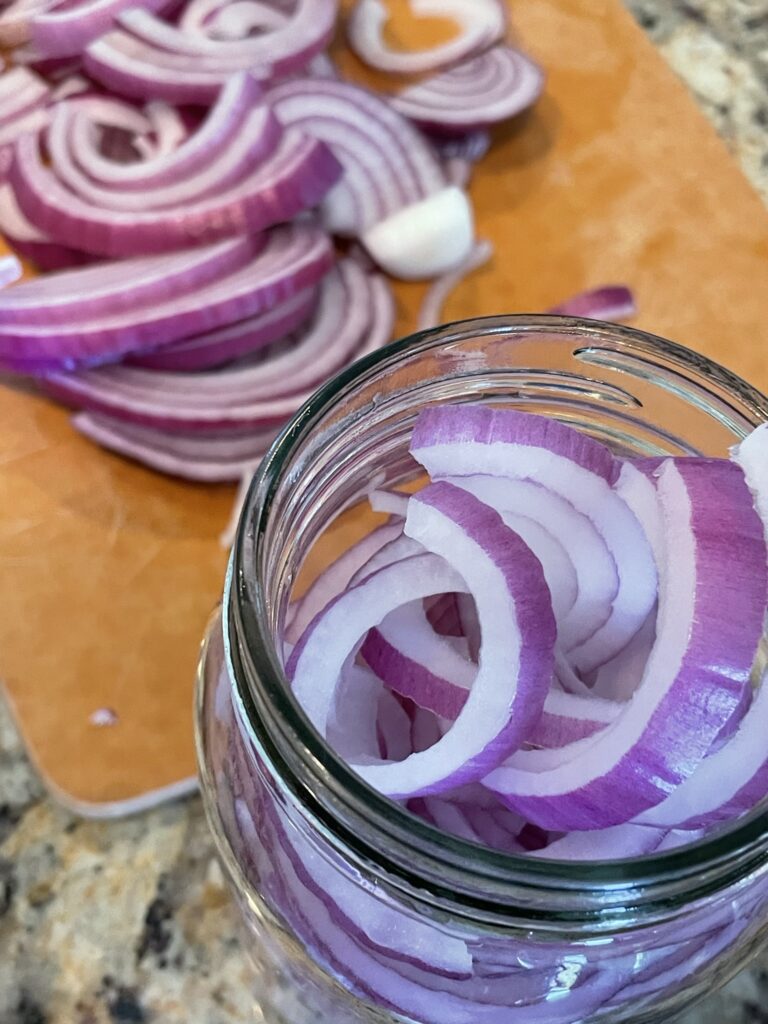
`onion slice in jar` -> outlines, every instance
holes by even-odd
[[[526,509],[529,518],[534,520],[552,537],[558,539],[570,561],[575,577],[576,592],[574,602],[558,621],[558,643],[566,651],[593,635],[609,618],[612,604],[618,592],[619,581],[615,562],[595,524],[563,496],[532,480],[485,475],[452,478],[452,482],[468,491],[504,516]],[[608,468],[609,476],[614,469]]]
[[[484,782],[533,823],[559,831],[598,829],[625,823],[651,807],[657,806],[700,766],[724,726],[741,707],[761,633],[768,585],[765,538],[738,468],[717,460],[668,461],[658,475],[658,493],[664,519],[665,557],[661,560],[657,635],[639,689],[613,724],[591,737],[554,752],[541,751],[512,756],[504,767],[489,775]],[[525,770],[514,766],[518,755],[526,761]]]
[[[618,568],[619,586],[607,620],[597,631],[569,652],[569,659],[581,671],[586,673],[622,649],[642,626],[656,598],[656,573],[650,546],[634,514],[611,488],[621,467],[602,444],[554,420],[514,410],[471,405],[429,407],[420,413],[412,437],[411,452],[435,480],[481,474],[531,480],[560,495],[591,521],[601,535]]]
[[[554,623],[540,566],[525,544],[505,527],[498,515],[465,493],[447,484],[434,484],[410,501],[406,530],[414,539],[433,543],[440,534],[470,587],[486,588],[475,595],[483,628],[483,654],[472,692],[449,731],[433,746],[398,763],[353,766],[367,782],[386,794],[401,798],[436,793],[482,777],[487,766],[518,745],[541,714],[553,667]],[[289,668],[296,695],[315,724],[324,732],[332,702],[338,699],[336,661],[358,645],[368,630],[402,603],[439,593],[465,590],[467,585],[438,558],[428,555],[418,555],[380,570],[337,599],[313,624],[294,650]]]
[[[367,634],[360,652],[374,672],[390,689],[446,720],[455,720],[466,702],[477,674],[477,666],[457,644],[433,631],[421,602],[403,604]],[[594,733],[616,719],[621,710],[621,704],[589,696],[579,696],[552,689],[548,692],[541,717],[526,739],[529,744],[546,747],[561,746]]]
[[[449,41],[421,51],[405,52],[392,49],[385,41],[384,30],[388,15],[382,0],[357,0],[347,22],[347,35],[350,47],[369,66],[388,73],[416,74],[435,70],[460,61],[492,45],[502,37],[506,28],[504,6],[496,0],[410,0],[409,6],[414,14],[421,17],[449,18],[457,22],[461,33]]]
[[[370,558],[402,533],[402,525],[398,523],[388,523],[373,530],[359,541],[348,548],[321,573],[302,597],[291,606],[291,612],[284,631],[284,638],[288,643],[295,644],[315,617],[335,598],[347,588],[358,570],[369,562]]]

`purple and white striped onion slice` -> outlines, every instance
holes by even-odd
[[[618,594],[619,582],[615,562],[608,550],[604,539],[592,521],[565,498],[544,486],[529,480],[486,475],[451,478],[452,482],[473,494],[505,517],[511,513],[518,515],[522,512],[558,542],[569,559],[575,579],[575,599],[563,614],[556,613],[558,624],[558,642],[562,649],[569,650],[593,635],[609,618],[612,603]],[[563,582],[570,590],[571,578],[566,569],[567,577]]]
[[[569,659],[581,671],[586,673],[622,649],[645,621],[656,597],[656,572],[649,544],[636,517],[611,488],[620,468],[610,451],[598,442],[554,420],[514,410],[472,405],[433,406],[421,411],[412,435],[411,452],[434,479],[482,474],[531,480],[562,496],[591,521],[602,537],[618,569],[619,587],[608,620],[591,636],[570,650]]]
[[[280,121],[326,143],[344,168],[342,182],[335,187],[344,191],[344,203],[351,203],[352,210],[339,221],[332,216],[328,222],[329,230],[358,235],[407,206],[413,205],[444,188],[446,183],[442,169],[426,139],[382,98],[360,86],[332,79],[305,78],[286,81],[269,90],[267,98]],[[333,212],[334,195],[331,191],[323,207],[325,213]]]
[[[741,708],[762,628],[768,583],[765,538],[739,469],[719,460],[667,461],[658,476],[658,494],[664,520],[665,555],[660,565],[659,611],[656,638],[639,689],[615,722],[595,735],[555,751],[525,752],[526,769],[516,767],[515,756],[484,781],[527,819],[545,828],[563,831],[603,828],[624,823],[651,807],[657,806],[700,765],[721,731]]]
[[[141,213],[178,207],[182,214],[185,205],[203,201],[242,184],[249,175],[257,172],[260,165],[274,153],[282,139],[283,130],[268,107],[255,105],[242,125],[236,139],[216,151],[205,165],[186,176],[176,173],[173,181],[153,187],[145,186],[141,192],[126,190],[121,186],[107,187],[94,183],[78,166],[75,145],[70,132],[71,120],[64,105],[54,112],[47,134],[47,143],[53,171],[61,183],[83,201],[101,209],[132,213]]]
[[[291,606],[284,633],[285,640],[292,644],[297,643],[314,618],[334,599],[338,597],[352,582],[355,575],[360,568],[368,563],[372,556],[402,534],[402,524],[394,522],[376,528],[359,541],[348,548],[319,575],[301,598]]]
[[[230,187],[220,194],[166,210],[134,212],[108,210],[87,202],[74,194],[42,163],[38,139],[30,135],[18,140],[10,176],[21,210],[34,225],[54,239],[70,245],[75,238],[86,251],[116,257],[163,252],[186,246],[215,241],[235,234],[260,231],[276,223],[289,220],[296,214],[320,201],[342,171],[331,153],[323,144],[294,132],[286,132],[271,157],[244,181]]]
[[[636,824],[623,824],[600,830],[576,832],[571,832],[540,850],[534,852],[530,855],[540,859],[574,861],[614,860],[641,856],[658,850],[665,837],[664,830]]]
[[[167,371],[188,373],[216,368],[261,350],[282,340],[305,325],[317,306],[318,291],[316,286],[310,286],[269,310],[227,326],[166,345],[151,351],[128,356],[124,361],[130,365]]]
[[[88,46],[83,57],[84,69],[91,77],[119,95],[145,100],[161,100],[176,104],[209,105],[214,102],[232,74],[238,71],[247,71],[261,82],[268,78],[267,69],[254,67],[246,56],[236,60],[223,58],[198,58],[190,61],[189,56],[172,53],[139,39],[121,28],[103,35]]]
[[[421,601],[399,607],[369,633],[360,652],[378,677],[391,689],[444,719],[454,720],[465,705],[479,668],[467,657],[466,640],[439,636],[431,626]],[[552,689],[547,694],[541,717],[526,739],[530,745],[548,747],[561,746],[594,733],[616,719],[622,708],[618,703],[589,696],[584,697]]]
[[[276,435],[276,429],[256,430],[251,429],[241,435],[210,436],[197,434],[184,435],[130,423],[101,414],[79,413],[72,417],[73,426],[83,435],[103,447],[164,473],[184,479],[205,483],[216,483],[250,479]]]
[[[267,239],[236,238],[211,245],[158,256],[141,257],[58,273],[27,281],[0,296],[0,332],[13,329],[9,325],[35,326],[55,333],[55,324],[65,325],[92,318],[134,312],[139,307],[181,297],[237,271],[264,249]]]
[[[122,27],[134,36],[167,53],[186,57],[192,67],[201,59],[214,58],[224,62],[231,61],[233,68],[247,66],[260,69],[265,78],[300,72],[312,58],[325,49],[334,32],[338,10],[338,0],[298,0],[289,18],[275,18],[267,28],[271,30],[240,38],[212,38],[198,32],[190,32],[161,19],[144,8],[135,7],[120,16],[119,21]]]
[[[46,59],[79,56],[89,43],[111,29],[120,13],[134,4],[134,0],[83,0],[77,3],[60,3],[33,15],[29,25],[30,42],[35,52],[40,58]],[[167,5],[167,0],[142,0],[143,10],[158,11]]]
[[[504,43],[500,43],[485,52],[437,73],[432,77],[406,87],[393,96],[390,101],[393,107],[423,128],[437,132],[458,133],[473,131],[512,118],[532,105],[540,96],[544,83],[544,76],[540,67],[522,52]]]
[[[201,326],[212,328],[236,321],[270,307],[317,281],[329,268],[333,255],[327,236],[313,228],[292,226],[274,230],[259,252],[260,242],[244,243],[257,252],[232,271],[211,280],[195,290],[174,298],[160,298],[134,309],[123,309],[96,317],[87,317],[78,309],[81,319],[71,319],[60,324],[12,324],[0,329],[0,360],[12,369],[42,372],[59,367],[73,369],[78,365],[112,361],[123,353],[174,341],[199,331]],[[101,377],[52,375],[47,378],[48,387],[65,397],[88,396],[88,381],[96,383]],[[125,367],[119,369],[115,385],[123,375],[151,372]],[[87,275],[98,290],[98,268],[80,272]],[[47,281],[18,287],[45,289]],[[183,260],[173,257],[183,265],[190,257],[186,253]],[[151,281],[146,289],[160,290]],[[117,272],[110,268],[110,284]],[[236,242],[226,244],[236,252]],[[97,411],[111,412],[108,406]]]
[[[80,167],[96,184],[126,191],[141,191],[167,185],[180,178],[185,178],[206,166],[220,150],[226,149],[239,134],[250,111],[260,100],[263,90],[253,77],[244,71],[230,76],[201,125],[172,151],[139,162],[123,163],[108,159],[100,151],[98,126],[91,114],[80,106],[70,103],[61,105],[70,122],[72,152]],[[148,116],[151,104],[147,104],[146,111]]]
[[[308,396],[307,391],[293,392],[294,387],[313,385],[365,350],[382,326],[376,300],[379,294],[378,279],[368,277],[353,261],[343,261],[324,283],[315,319],[297,341],[273,356],[256,353],[257,361],[216,371],[191,374],[170,373],[128,366],[112,366],[70,374],[49,374],[45,386],[68,404],[143,424],[180,432],[221,432],[277,424],[293,413]],[[249,303],[266,305],[265,296],[280,299],[307,284],[306,271],[296,274],[296,264],[288,275],[285,263],[271,276],[252,277],[242,283]],[[386,309],[391,311],[391,295],[386,285]],[[295,365],[295,372],[286,378],[286,366]],[[317,278],[317,264],[309,264]]]
[[[449,484],[434,484],[410,502],[406,529],[415,537],[436,538],[435,525],[449,543],[454,564],[469,576],[469,587],[479,582],[485,593],[475,595],[483,627],[483,658],[469,698],[448,733],[429,750],[413,754],[400,763],[354,766],[365,780],[388,795],[403,797],[439,792],[482,777],[487,765],[518,745],[541,713],[553,665],[554,625],[540,566],[522,542],[510,533],[496,514]],[[335,661],[350,654],[367,631],[403,603],[444,592],[465,590],[465,583],[440,560],[422,554],[380,570],[341,597],[318,619],[294,652],[292,670],[295,693],[316,726],[324,732],[340,676]],[[489,567],[498,578],[489,586]]]
[[[625,285],[607,285],[580,293],[567,300],[552,307],[549,312],[553,314],[608,321],[623,321],[633,318],[637,313],[636,303],[632,291]]]

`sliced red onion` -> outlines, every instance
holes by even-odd
[[[211,328],[233,322],[272,306],[319,279],[327,270],[333,258],[328,240],[321,232],[310,228],[288,227],[273,230],[264,248],[258,239],[256,253],[231,272],[219,275],[195,291],[170,299],[160,299],[135,309],[106,313],[97,318],[73,319],[59,325],[10,325],[0,332],[0,359],[12,370],[41,373],[61,367],[68,369],[112,361],[123,353],[171,342],[198,332],[201,327]],[[73,398],[92,379],[98,395],[98,381],[109,376],[59,377],[52,373],[49,385],[65,395],[71,390]],[[116,370],[115,384],[124,376],[150,374],[150,379],[160,379],[151,372],[126,367]]]
[[[657,637],[638,690],[616,721],[593,736],[556,751],[537,751],[513,756],[505,765],[484,781],[529,820],[543,827],[564,831],[601,828],[624,823],[658,804],[698,768],[724,726],[741,706],[762,628],[768,579],[764,536],[739,471],[720,460],[685,460],[665,464],[658,477],[658,492],[665,523],[665,558],[661,561]],[[524,757],[527,769],[516,768],[514,758]]]
[[[405,519],[407,514],[409,495],[398,492],[380,490],[376,489],[368,494],[368,501],[373,511],[395,516]]]
[[[595,633],[609,619],[611,604],[617,595],[619,582],[615,563],[608,550],[604,540],[591,520],[579,511],[565,498],[537,483],[527,480],[485,475],[453,478],[452,482],[470,492],[504,516],[526,510],[528,518],[535,521],[553,538],[558,539],[570,561],[575,578],[576,592],[574,602],[558,622],[558,641],[564,651],[572,648]]]
[[[339,0],[298,0],[289,18],[274,18],[270,31],[244,38],[211,38],[198,32],[189,32],[165,22],[142,7],[126,11],[119,19],[122,26],[136,37],[163,51],[196,59],[211,57],[230,63],[231,71],[242,67],[262,69],[266,78],[300,71],[311,58],[325,49],[335,30]],[[221,6],[219,16],[219,21],[227,7]]]
[[[56,87],[52,90],[51,97],[52,101],[57,103],[76,95],[87,92],[92,88],[91,84],[88,80],[81,76],[74,73],[63,78]]]
[[[445,180],[441,167],[425,138],[382,98],[367,90],[347,82],[306,78],[281,83],[269,92],[268,99],[282,123],[312,135],[328,144],[344,168],[344,176],[325,201],[323,208],[328,228],[336,233],[357,236],[406,207],[417,203],[444,188]]]
[[[142,257],[98,265],[30,280],[0,296],[0,319],[6,330],[13,331],[12,325],[35,326],[55,334],[57,324],[66,325],[121,313],[135,314],[137,308],[179,298],[240,269],[264,249],[266,239],[236,238],[209,246],[158,256]],[[58,349],[55,343],[46,346],[43,357],[57,355]]]
[[[57,240],[70,244],[76,239],[87,250],[109,256],[124,256],[167,251],[188,245],[212,241],[235,234],[258,231],[284,220],[319,201],[340,174],[340,168],[330,151],[317,141],[288,131],[272,157],[244,181],[213,197],[166,210],[129,213],[110,211],[90,204],[73,194],[42,163],[37,140],[33,136],[22,137],[18,142],[10,177],[21,209],[33,224]]]
[[[29,28],[31,44],[37,55],[44,59],[78,56],[89,43],[112,28],[118,15],[132,4],[135,0],[84,0],[74,5],[54,5],[48,9],[37,13],[30,19]],[[167,4],[167,0],[142,0],[143,10],[157,11]]]
[[[472,692],[450,730],[434,746],[394,764],[354,766],[365,780],[387,794],[405,797],[441,791],[481,777],[488,762],[497,761],[502,750],[514,748],[541,713],[553,664],[554,627],[540,566],[525,545],[508,530],[494,512],[450,484],[434,484],[411,500],[405,528],[414,539],[432,542],[441,534],[453,558],[473,588],[484,576],[485,594],[475,594],[483,627],[483,655]],[[310,628],[293,653],[292,671],[295,691],[312,721],[324,731],[337,684],[336,659],[352,650],[369,629],[402,603],[439,593],[464,590],[464,583],[439,560],[423,555],[384,568],[341,596]],[[487,566],[494,565],[500,576],[495,586],[488,587]]]
[[[202,124],[172,152],[162,153],[143,161],[126,164],[104,158],[98,147],[98,131],[91,111],[69,104],[63,108],[70,117],[71,145],[73,155],[80,167],[96,183],[123,191],[139,191],[158,188],[194,174],[207,166],[220,150],[225,150],[237,139],[251,110],[261,100],[262,88],[252,76],[243,71],[230,76]],[[145,108],[149,116],[151,103]]]
[[[458,134],[482,128],[512,118],[533,104],[541,94],[545,82],[541,68],[523,53],[504,43],[500,43],[485,52],[437,73],[432,77],[401,89],[391,100],[393,107],[424,129]]]
[[[478,473],[532,480],[559,494],[593,522],[616,563],[620,584],[607,621],[593,635],[570,651],[569,658],[583,673],[600,664],[622,649],[644,622],[656,598],[656,573],[650,547],[637,519],[611,488],[619,467],[606,447],[559,422],[513,410],[464,405],[433,407],[421,411],[412,436],[412,453],[434,478],[470,476]]]
[[[177,434],[129,423],[100,414],[80,413],[72,418],[73,426],[82,434],[101,446],[166,474],[198,482],[215,483],[241,480],[244,476],[249,480],[275,437],[275,428],[259,431],[250,430],[242,435],[229,434],[224,437]]]
[[[334,599],[346,589],[359,569],[368,563],[371,557],[401,534],[402,526],[398,523],[388,523],[372,531],[355,544],[348,548],[320,574],[304,595],[292,607],[292,612],[284,630],[285,639],[290,643],[295,644],[315,617]]]
[[[377,730],[377,721],[383,689],[383,683],[365,666],[349,663],[343,669],[345,700],[336,703],[328,727],[328,741],[339,756],[351,761],[375,760],[381,756],[379,734]]]
[[[506,28],[504,6],[495,0],[410,0],[410,6],[414,14],[421,17],[451,18],[460,25],[460,35],[446,42],[418,52],[393,50],[385,41],[384,28],[389,16],[382,0],[357,0],[347,23],[348,41],[354,52],[371,67],[390,73],[416,74],[435,70],[462,61],[494,44],[503,36]]]
[[[350,586],[355,586],[383,568],[425,553],[423,546],[413,539],[402,534],[402,523],[400,525],[401,533],[377,551],[358,569],[350,580]]]
[[[146,139],[138,139],[137,146],[142,156],[147,159],[161,158],[175,152],[190,134],[190,126],[175,107],[163,101],[158,100],[148,102],[145,107],[145,113],[152,126],[155,144],[151,147]]]
[[[71,142],[70,118],[62,107],[53,114],[47,137],[52,169],[59,181],[80,199],[99,208],[129,213],[139,213],[180,207],[209,199],[240,185],[275,152],[283,137],[283,130],[268,107],[262,106],[254,109],[243,124],[237,139],[221,150],[201,169],[185,178],[177,176],[173,182],[153,188],[146,188],[140,192],[100,186],[93,183],[77,165]]]
[[[549,312],[554,314],[609,321],[621,321],[633,318],[637,312],[636,302],[630,289],[623,285],[609,285],[581,293],[551,308]]]
[[[689,778],[673,791],[665,801],[645,813],[640,820],[655,825],[671,825],[689,829],[705,828],[740,815],[763,799],[768,791],[768,758],[765,747],[766,729],[768,725],[768,689],[765,674],[754,699],[735,732],[722,747],[709,755]],[[743,472],[764,525],[764,530],[768,530],[768,474],[766,470],[768,450],[768,425],[762,425],[732,450],[732,457]]]
[[[768,792],[768,757],[765,739],[768,726],[768,686],[764,678],[754,699],[733,736],[720,749],[708,755],[693,773],[661,803],[643,813],[637,820],[642,823],[659,827],[675,827],[690,830],[706,828],[738,817],[761,801]]]
[[[532,852],[532,856],[542,859],[551,859],[571,861],[614,860],[645,855],[657,850],[665,837],[664,830],[634,824],[623,824],[600,830],[583,832],[573,832],[551,843],[545,848]]]
[[[365,350],[374,331],[382,330],[376,297],[383,295],[391,313],[391,296],[386,285],[376,279],[369,279],[353,261],[344,261],[325,280],[314,321],[298,341],[271,358],[259,353],[254,363],[195,375],[168,373],[127,366],[112,366],[73,375],[48,375],[46,386],[69,404],[112,415],[134,422],[171,430],[213,432],[280,423],[308,397],[308,391],[293,392],[295,387],[310,387]],[[240,312],[281,299],[325,270],[327,264],[316,249],[305,252],[286,249],[292,260],[283,259],[271,277],[247,272],[238,276],[238,302],[229,306],[229,284],[224,307],[234,316],[237,304],[245,304]],[[199,299],[214,310],[208,295]],[[280,230],[291,234],[298,228]]]
[[[434,631],[420,602],[404,604],[394,611],[380,624],[369,632],[361,648],[361,653],[378,677],[391,689],[444,719],[454,721],[465,704],[477,674],[477,665],[466,656],[466,643],[463,650],[456,643]],[[530,745],[548,747],[561,746],[594,733],[616,719],[621,709],[620,704],[590,696],[582,697],[550,689],[540,720],[526,739]]]
[[[13,190],[7,183],[0,183],[0,233],[19,256],[31,260],[42,270],[56,270],[74,267],[92,261],[93,257],[88,254],[54,243],[28,221],[18,208]]]
[[[161,99],[171,103],[208,105],[213,102],[231,75],[237,71],[248,71],[262,82],[267,76],[266,69],[255,69],[248,60],[197,58],[193,60],[187,55],[173,53],[155,47],[121,30],[107,33],[89,45],[83,57],[84,67],[90,76],[118,94],[139,99]]]
[[[476,242],[469,255],[459,266],[440,277],[429,287],[422,301],[417,320],[417,330],[422,331],[436,327],[444,322],[443,308],[448,298],[457,286],[471,273],[480,268],[490,261],[493,255],[493,247],[490,242],[483,240]]]
[[[233,324],[147,352],[129,356],[124,360],[129,364],[147,368],[178,372],[193,372],[215,368],[276,343],[304,325],[317,305],[318,297],[317,287],[309,287],[271,309]]]
[[[411,717],[393,692],[383,689],[380,694],[377,711],[375,710],[379,752],[379,757],[358,758],[354,763],[359,765],[368,763],[373,764],[381,760],[396,762],[401,762],[415,752],[411,741]],[[342,691],[343,695],[336,704],[346,700],[346,693]]]

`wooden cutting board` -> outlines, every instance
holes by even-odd
[[[768,381],[764,336],[768,315],[768,214],[684,88],[617,0],[538,0],[513,5],[513,25],[522,43],[548,71],[546,93],[534,111],[500,131],[472,186],[479,236],[492,240],[497,254],[492,264],[466,281],[448,302],[446,317],[542,310],[584,287],[615,281],[631,282],[639,301],[638,325],[699,349],[766,390]],[[226,560],[217,538],[229,515],[233,488],[184,485],[97,450],[70,429],[66,412],[31,394],[3,389],[0,398],[0,670],[31,755],[56,796],[85,814],[118,814],[190,787],[194,769],[191,710],[198,641],[220,591]],[[412,329],[422,287],[398,287],[400,334]],[[92,724],[93,711],[112,708],[118,719],[111,727]],[[410,26],[411,30],[444,32],[445,25]]]

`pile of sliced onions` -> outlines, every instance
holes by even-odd
[[[768,794],[768,759],[764,743],[768,689],[753,677],[768,601],[768,426],[760,427],[734,451],[732,460],[696,458],[623,461],[598,441],[559,422],[523,412],[472,405],[426,407],[418,417],[409,450],[432,480],[414,495],[374,492],[371,507],[390,516],[388,524],[346,551],[292,608],[285,636],[293,649],[285,668],[295,695],[314,725],[368,783],[440,827],[511,852],[561,859],[596,859],[638,855],[678,844],[748,810]],[[400,707],[395,715],[380,698],[387,691]],[[539,838],[531,850],[525,838],[534,827]],[[344,715],[347,702],[355,708],[354,721]]]
[[[336,27],[339,0],[189,0],[181,5],[151,0],[137,8],[121,0],[15,0],[0,16],[0,37],[25,64],[0,73],[0,230],[16,252],[53,273],[0,294],[0,367],[36,377],[46,392],[76,409],[75,428],[104,446],[159,470],[198,480],[238,480],[251,471],[279,426],[329,374],[393,338],[394,304],[384,272],[403,279],[433,279],[417,327],[439,323],[444,301],[464,277],[493,256],[488,242],[475,243],[473,210],[466,189],[472,169],[492,143],[486,127],[518,113],[537,98],[543,79],[534,62],[503,41],[505,18],[498,0],[413,0],[413,14],[449,16],[461,29],[456,40],[405,59],[389,50],[381,33],[383,7],[375,0],[357,4],[347,26],[354,46],[374,67],[425,76],[384,96],[344,80],[325,51]],[[578,298],[576,313],[625,316],[629,307],[607,291]],[[350,257],[337,261],[332,236],[354,241]],[[13,284],[10,265],[0,284]]]

